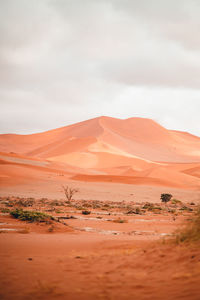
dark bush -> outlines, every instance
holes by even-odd
[[[89,215],[91,212],[92,211],[84,210],[82,212],[83,215]]]
[[[160,198],[162,202],[166,203],[170,201],[172,197],[172,195],[171,194],[163,193],[162,195],[161,193],[161,198]]]

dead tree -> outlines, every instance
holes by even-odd
[[[73,195],[79,191],[78,189],[72,188],[68,186],[62,186],[67,200],[70,201],[72,200]]]

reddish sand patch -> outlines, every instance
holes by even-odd
[[[200,291],[199,283],[200,277],[200,268],[199,264],[200,254],[198,247],[181,247],[157,245],[142,241],[121,241],[104,237],[84,233],[79,235],[53,234],[1,234],[1,251],[0,294],[2,299],[83,299],[88,300],[96,298],[103,299],[164,299],[168,300],[183,299],[198,300]]]

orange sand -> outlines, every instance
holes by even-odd
[[[76,211],[76,220],[67,220],[68,226],[57,224],[54,232],[50,233],[45,225],[25,224],[8,216],[0,215],[0,223],[9,223],[6,228],[12,225],[18,231],[0,233],[0,258],[1,262],[0,283],[0,298],[5,300],[18,299],[55,299],[88,300],[99,299],[176,300],[180,299],[191,300],[199,300],[200,288],[199,247],[177,247],[170,245],[155,244],[162,233],[171,233],[181,223],[182,218],[175,219],[168,215],[140,216],[125,217],[129,222],[122,224],[92,218],[82,219]],[[200,197],[200,138],[186,133],[166,129],[150,119],[132,118],[124,120],[102,117],[37,134],[26,135],[6,134],[0,135],[0,196],[14,196],[56,199],[64,199],[62,185],[78,188],[80,192],[74,195],[75,200],[92,200],[124,202],[160,202],[160,193],[167,192],[184,203],[193,202],[199,205]],[[133,236],[129,234],[132,230],[157,232],[156,234]],[[119,235],[105,235],[106,231],[118,231]],[[19,232],[29,230],[27,235]],[[113,217],[106,214],[106,218]],[[85,227],[90,229],[84,231]]]
[[[199,281],[200,277],[200,269],[199,262],[200,258],[199,245],[194,246],[178,246],[156,242],[148,236],[130,236],[126,234],[117,236],[87,232],[75,231],[61,224],[57,225],[53,233],[47,232],[50,225],[39,225],[22,222],[6,216],[0,216],[0,222],[8,222],[7,228],[12,227],[17,228],[20,232],[0,233],[0,240],[1,245],[0,256],[1,269],[0,276],[0,293],[1,299],[72,299],[91,300],[95,298],[100,299],[139,299],[176,300],[181,299],[198,300],[200,291]],[[141,228],[150,232],[156,228],[156,232],[171,232],[177,224],[171,218],[161,215],[151,217],[143,216],[132,217],[134,223],[130,223],[131,217],[129,217],[129,223],[117,224],[105,221],[96,223],[96,228],[125,231],[127,227],[138,230]],[[73,226],[85,226],[84,222],[76,220],[66,221]],[[95,228],[95,221],[86,221],[87,225]],[[151,222],[142,223],[143,218]],[[22,229],[27,229],[31,231],[23,233]],[[136,222],[139,218],[142,222]]]
[[[56,174],[65,176],[65,179],[72,179],[84,181],[115,182],[126,184],[172,187],[182,189],[186,189],[199,190],[200,186],[200,138],[191,135],[187,133],[167,130],[152,120],[139,118],[132,118],[124,120],[106,117],[100,117],[57,129],[37,134],[26,135],[6,134],[0,135],[0,166],[1,186],[15,185],[18,183],[38,181],[40,177],[42,182],[48,172],[50,178]],[[87,175],[82,177],[80,174]]]

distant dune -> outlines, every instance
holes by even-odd
[[[26,167],[34,169],[38,172],[55,170],[53,172],[64,172],[76,180],[118,182],[137,184],[160,185],[166,185],[187,188],[198,188],[200,184],[200,138],[184,132],[168,130],[152,120],[140,118],[131,118],[123,120],[109,117],[100,117],[42,133],[28,135],[6,134],[0,135],[1,167],[1,178],[7,178],[12,177],[12,174],[8,175],[8,169],[5,176],[5,164],[9,162],[9,169],[11,164],[19,165],[15,175],[19,172],[19,178],[21,175],[20,171]],[[88,176],[79,176],[84,174]]]

